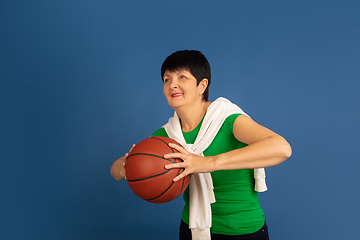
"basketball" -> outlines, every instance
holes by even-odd
[[[184,170],[181,168],[169,169],[165,169],[165,165],[169,164],[182,162],[182,159],[166,159],[163,157],[165,154],[178,152],[177,150],[170,147],[167,143],[173,143],[181,145],[174,140],[166,137],[150,137],[140,142],[132,149],[127,158],[126,165],[126,178],[131,189],[137,196],[149,202],[156,203],[165,203],[173,200],[182,194],[187,187],[190,181],[190,177],[189,175],[175,182],[172,180]]]

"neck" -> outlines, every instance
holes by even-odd
[[[207,110],[207,109],[211,103],[212,102],[206,101],[202,101],[195,104],[193,104],[185,109],[177,109],[176,111],[180,119],[182,130],[185,132],[189,132],[196,128],[197,126],[201,121]]]

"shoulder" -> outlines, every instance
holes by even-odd
[[[164,128],[163,127],[159,129],[152,134],[151,137],[158,136],[169,137]]]
[[[260,140],[271,137],[276,135],[278,135],[269,129],[259,124],[249,117],[245,115],[241,115],[236,118],[236,119],[233,125],[233,131],[234,135],[238,140],[247,144],[251,144]]]
[[[230,132],[234,132],[233,131],[234,124],[237,118],[241,115],[243,114],[239,113],[235,113],[237,114],[232,114],[228,116],[224,122],[222,127],[224,128],[224,127],[228,129],[229,129]]]

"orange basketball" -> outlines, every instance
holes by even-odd
[[[166,137],[150,137],[137,144],[128,155],[126,165],[126,176],[129,186],[136,195],[147,201],[155,203],[163,203],[171,201],[181,195],[187,187],[190,181],[190,177],[189,175],[175,182],[172,180],[184,170],[182,168],[170,169],[165,169],[165,165],[175,163],[182,162],[182,159],[165,159],[163,155],[170,153],[179,152],[171,147],[167,143],[173,143],[181,145],[174,140]]]

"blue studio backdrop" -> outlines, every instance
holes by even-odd
[[[292,144],[293,156],[282,164],[266,169],[269,191],[260,194],[260,201],[265,213],[271,239],[283,240],[356,239],[360,211],[357,191],[359,163],[358,146],[360,107],[360,62],[359,1],[158,1],[81,0],[47,1],[2,0],[0,4],[0,52],[2,159],[1,229],[0,238],[5,240],[80,239],[122,239],[127,240],[150,239],[177,239],[183,201],[181,197],[164,205],[148,203],[134,195],[126,181],[119,182],[110,177],[110,167],[114,160],[124,155],[132,145],[147,137],[164,124],[173,113],[162,93],[160,67],[164,59],[172,52],[183,49],[194,49],[202,51],[212,66],[211,102],[222,95],[237,104],[257,122],[284,136]]]

